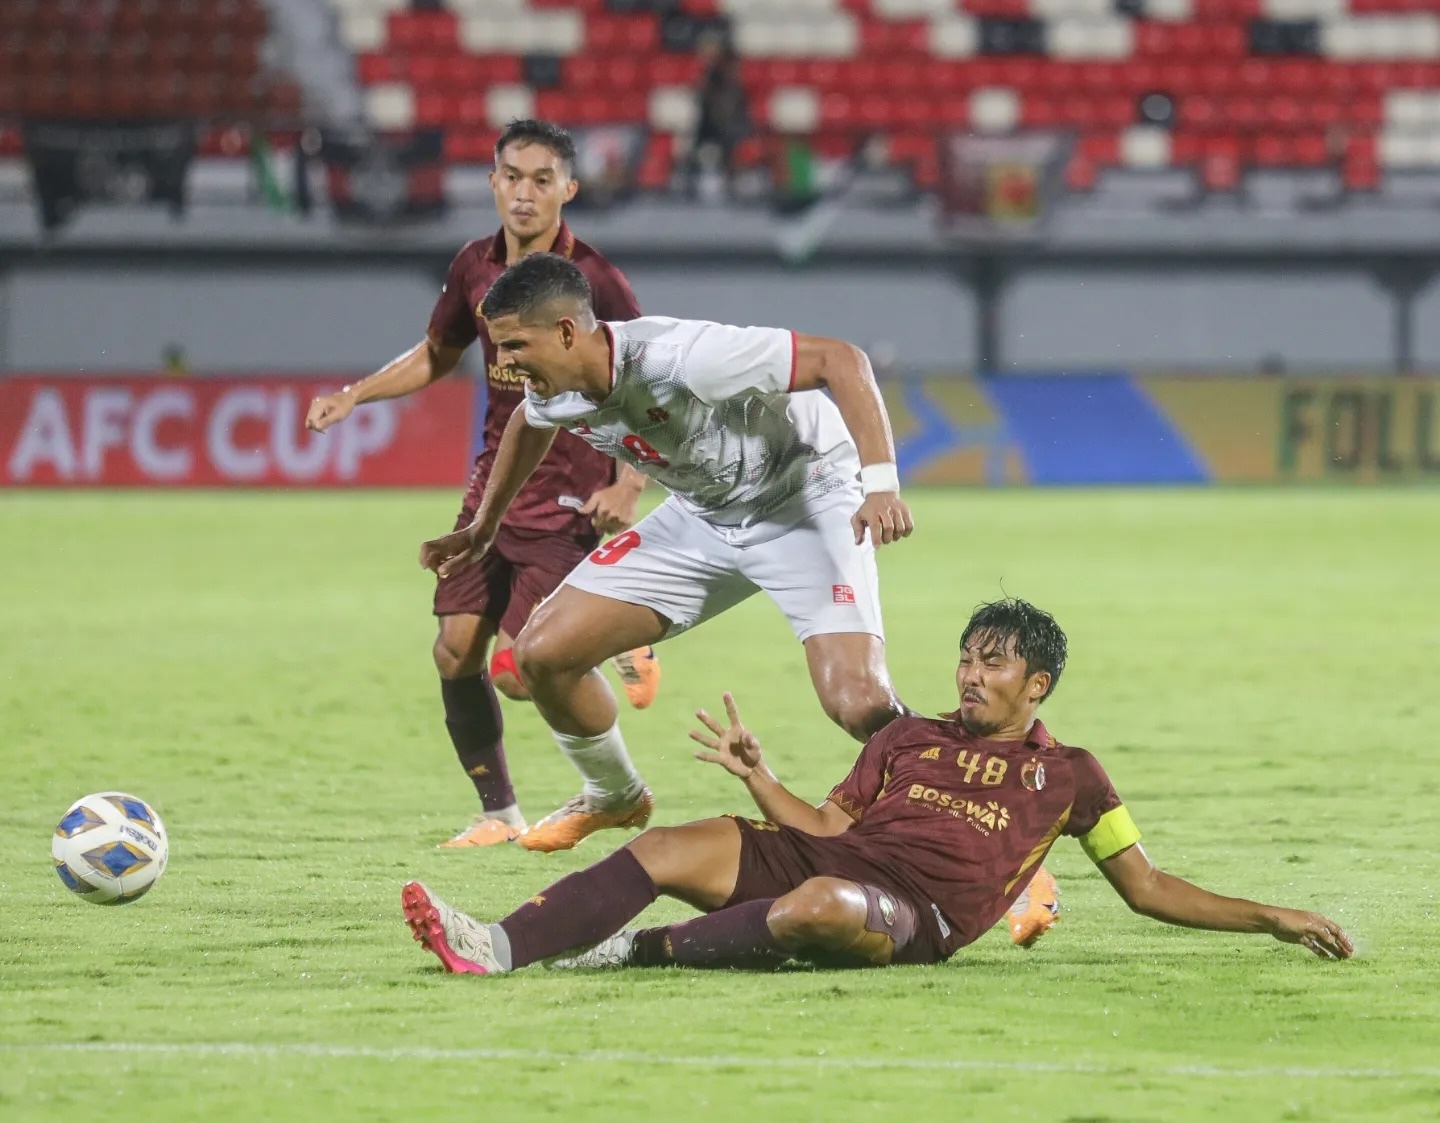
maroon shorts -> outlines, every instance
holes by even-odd
[[[595,547],[599,538],[578,538],[556,532],[523,530],[502,525],[489,550],[479,561],[464,567],[437,583],[433,609],[437,616],[468,614],[484,617],[514,639],[536,606],[557,589],[567,575]],[[466,510],[457,519],[455,530],[470,525],[474,512]]]
[[[894,941],[893,964],[933,964],[947,959],[929,905],[893,884],[882,869],[869,866],[862,851],[850,843],[839,843],[838,838],[814,836],[790,827],[730,816],[740,829],[741,850],[736,887],[726,906],[782,896],[814,877],[830,877],[853,881],[865,892],[868,906],[867,929],[887,935]]]

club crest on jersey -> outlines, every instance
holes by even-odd
[[[1043,764],[1033,757],[1022,767],[1021,774],[1022,784],[1026,789],[1037,792],[1043,789],[1045,785],[1045,769]]]
[[[670,414],[665,410],[657,406],[647,410],[647,416],[649,420],[656,424],[660,424],[669,420]]]
[[[832,586],[833,603],[845,605],[856,605],[856,597],[852,586],[844,584],[837,584]]]

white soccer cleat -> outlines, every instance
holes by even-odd
[[[604,940],[587,950],[574,955],[558,957],[544,961],[545,968],[555,970],[596,969],[611,969],[630,965],[637,931],[626,930]]]
[[[485,975],[503,973],[505,969],[495,956],[489,926],[455,909],[431,894],[422,883],[406,883],[402,891],[402,905],[406,921],[415,938],[424,948],[437,956],[448,973]]]

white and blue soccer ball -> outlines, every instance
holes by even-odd
[[[160,819],[152,807],[138,797],[118,792],[104,792],[83,796],[69,808],[56,827],[51,845],[56,872],[66,887],[83,899],[100,904],[124,904],[138,899],[156,884],[166,867],[169,852],[168,837]]]

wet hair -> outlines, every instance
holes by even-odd
[[[528,322],[549,305],[570,302],[589,312],[592,306],[592,292],[587,279],[575,264],[563,256],[554,253],[530,254],[506,269],[490,287],[482,301],[481,313],[487,320],[514,314]]]
[[[502,152],[510,145],[517,144],[523,147],[532,144],[540,145],[548,149],[563,163],[567,174],[573,174],[576,160],[576,149],[574,141],[568,131],[558,125],[544,120],[524,118],[511,120],[497,139],[495,147],[496,165],[500,164]]]
[[[1015,655],[1025,662],[1028,675],[1044,671],[1050,674],[1051,680],[1042,701],[1049,697],[1057,685],[1067,659],[1067,637],[1052,615],[1019,598],[1007,598],[978,605],[961,635],[960,645],[963,650],[975,640],[986,648],[993,646],[1004,647],[1013,639]]]

